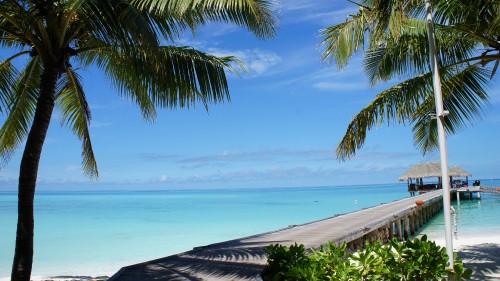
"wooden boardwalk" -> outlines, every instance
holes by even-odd
[[[500,194],[500,187],[485,186],[481,186],[480,188],[481,192],[484,192],[496,194]]]
[[[361,238],[374,230],[387,225],[391,222],[416,210],[415,200],[420,199],[425,202],[424,206],[442,200],[442,189],[421,195],[338,216],[306,224],[291,227],[276,231],[195,248],[187,252],[143,263],[125,267],[108,280],[113,281],[188,280],[260,280],[260,273],[263,269],[267,260],[265,252],[265,246],[277,243],[284,245],[290,245],[294,243],[304,244],[306,248],[316,248],[330,241],[337,243],[348,242]]]

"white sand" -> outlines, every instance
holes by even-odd
[[[500,234],[479,237],[460,237],[457,239],[453,238],[453,244],[454,252],[457,252],[462,259],[466,268],[471,268],[474,272],[472,280],[500,280]],[[72,278],[56,278],[44,276],[32,276],[31,280],[36,281],[55,280],[59,281],[74,280],[81,280],[90,281],[95,279],[81,278],[76,277]],[[433,235],[428,239],[434,241],[439,245],[445,247],[445,239],[442,237],[436,237]],[[0,278],[0,281],[9,281],[10,278]],[[90,272],[89,276],[97,276]]]
[[[454,250],[462,260],[465,267],[473,270],[472,280],[500,280],[500,234],[490,235],[489,236],[463,237],[459,237],[452,242]],[[445,238],[428,237],[433,240],[440,246],[445,246]]]
[[[86,281],[103,280],[107,280],[107,278],[99,278],[83,277],[79,276],[69,277],[56,277],[58,278],[50,277],[36,276],[32,276],[31,279],[33,281],[49,281],[47,280],[54,281],[72,281],[76,280],[81,281]],[[0,281],[8,281],[11,279],[9,278],[0,278]]]
[[[458,239],[454,238],[452,242],[454,251],[458,252],[463,248],[467,246],[473,246],[481,244],[498,244],[500,247],[500,234],[496,236],[470,237],[458,237]],[[439,245],[444,247],[446,245],[444,237],[442,238],[432,237],[428,237],[429,239],[434,241]]]

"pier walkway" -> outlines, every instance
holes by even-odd
[[[484,192],[496,194],[500,194],[500,187],[483,186],[481,186],[480,189],[481,192]]]
[[[417,196],[408,198],[346,214],[341,215],[301,225],[292,226],[284,229],[248,237],[195,248],[187,252],[159,259],[125,267],[108,280],[113,281],[186,280],[261,280],[260,275],[267,261],[265,247],[271,244],[291,245],[295,243],[304,244],[306,248],[316,248],[330,241],[340,244],[345,241],[350,242],[363,240],[374,233],[385,232],[391,237],[395,236],[401,238],[403,233],[412,232],[439,210],[437,208],[442,207],[442,189]],[[425,203],[422,207],[417,207],[414,202],[419,199]],[[431,211],[429,206],[433,206]]]

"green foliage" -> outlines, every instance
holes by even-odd
[[[304,245],[299,245],[295,244],[288,247],[282,246],[278,244],[267,246],[266,250],[269,256],[268,259],[268,265],[263,275],[266,276],[266,280],[308,280],[301,277],[305,277],[303,270],[311,269],[311,261],[306,252]]]
[[[413,125],[413,136],[415,147],[421,150],[424,154],[437,148],[437,122],[428,115],[436,112],[432,84],[427,31],[427,22],[425,18],[425,1],[361,0],[352,2],[358,5],[358,12],[348,17],[346,21],[322,30],[324,48],[322,58],[326,62],[335,62],[338,68],[344,68],[356,53],[364,52],[363,57],[364,71],[372,86],[392,80],[398,83],[377,94],[373,101],[354,116],[337,148],[337,158],[342,161],[351,158],[364,144],[368,130],[384,125],[393,123]],[[497,0],[470,1],[466,0],[433,0],[435,35],[438,52],[444,107],[450,114],[445,117],[444,124],[447,134],[453,134],[482,118],[484,114],[483,109],[489,99],[487,92],[489,81],[495,74],[500,63],[500,7]]]
[[[99,68],[115,88],[117,93],[136,103],[146,121],[154,122],[157,108],[184,108],[200,103],[205,106],[230,100],[226,71],[236,72],[234,67],[243,65],[233,56],[219,57],[185,46],[178,46],[178,42],[186,31],[194,32],[201,26],[213,21],[234,24],[245,28],[261,39],[274,38],[277,23],[276,12],[277,5],[272,1],[262,0],[182,0],[134,0],[128,1],[102,0],[28,1],[0,1],[0,47],[12,51],[14,55],[0,59],[0,112],[7,120],[0,125],[0,165],[8,162],[11,156],[25,141],[34,118],[36,105],[42,88],[51,92],[49,96],[56,96],[56,108],[61,114],[61,123],[67,126],[82,141],[82,169],[90,178],[97,178],[98,171],[90,136],[91,113],[82,79],[79,72],[92,66]],[[57,73],[56,81],[42,82],[41,75],[48,71]]]
[[[303,245],[294,245],[287,247],[276,244],[266,248],[268,255],[268,263],[263,273],[264,280],[280,281],[289,280],[336,280],[340,281],[357,280],[401,280],[405,281],[418,280],[444,280],[448,277],[453,277],[455,281],[469,279],[472,273],[472,269],[465,269],[461,260],[455,256],[455,262],[453,268],[447,266],[447,255],[444,247],[440,247],[432,241],[428,241],[426,235],[420,239],[408,240],[400,243],[394,239],[387,245],[383,245],[379,242],[368,244],[362,249],[350,255],[346,250],[346,243],[339,246],[329,242],[318,250],[313,250],[308,254]]]
[[[32,267],[34,226],[33,201],[40,157],[54,108],[59,111],[61,123],[69,128],[82,142],[82,166],[84,173],[92,178],[98,178],[98,171],[90,134],[91,112],[80,72],[93,66],[99,68],[118,93],[136,104],[147,121],[154,122],[157,108],[183,108],[201,103],[204,107],[229,100],[229,89],[225,71],[236,72],[235,66],[242,66],[240,61],[233,56],[219,57],[185,46],[178,46],[182,35],[187,31],[195,32],[198,27],[214,21],[237,25],[245,28],[261,39],[275,37],[277,3],[269,0],[104,0],[52,0],[48,1],[22,0],[0,1],[0,48],[7,50],[10,57],[0,59],[0,113],[2,117],[0,127],[0,168],[6,163],[20,146],[26,144],[21,164],[19,183],[19,205],[24,207],[19,212],[14,262],[11,280],[29,280]]]

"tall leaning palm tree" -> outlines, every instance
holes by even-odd
[[[46,135],[54,108],[60,111],[62,120],[82,142],[82,165],[84,173],[93,178],[99,176],[89,132],[91,113],[78,69],[94,66],[100,69],[109,79],[119,93],[137,104],[146,120],[154,120],[157,108],[181,108],[197,103],[208,104],[221,102],[229,99],[225,70],[236,70],[231,66],[239,61],[233,57],[216,57],[188,47],[180,47],[173,44],[183,33],[211,21],[232,23],[244,27],[261,39],[275,36],[276,15],[274,2],[265,0],[29,0],[0,0],[0,46],[13,55],[0,61],[0,112],[7,116],[0,130],[0,157],[5,163],[21,144],[25,143],[19,175],[17,236],[11,277],[13,281],[30,279],[33,257],[34,218],[33,207],[39,161]],[[14,67],[21,64],[21,70]]]
[[[364,144],[367,132],[372,128],[387,123],[413,124],[414,143],[424,154],[437,148],[437,132],[435,116],[435,106],[432,88],[432,78],[427,37],[424,0],[361,0],[357,4],[359,9],[357,14],[350,16],[345,22],[322,30],[324,49],[323,60],[329,62],[335,61],[339,68],[344,67],[355,53],[364,51],[363,61],[365,72],[373,86],[394,79],[399,82],[395,85],[377,94],[373,101],[355,115],[337,149],[338,160],[345,160],[352,157]],[[447,134],[452,134],[481,118],[483,114],[483,107],[488,101],[487,87],[490,80],[495,74],[500,60],[500,0],[435,0],[433,4],[441,76],[445,110],[449,111],[444,123]]]

